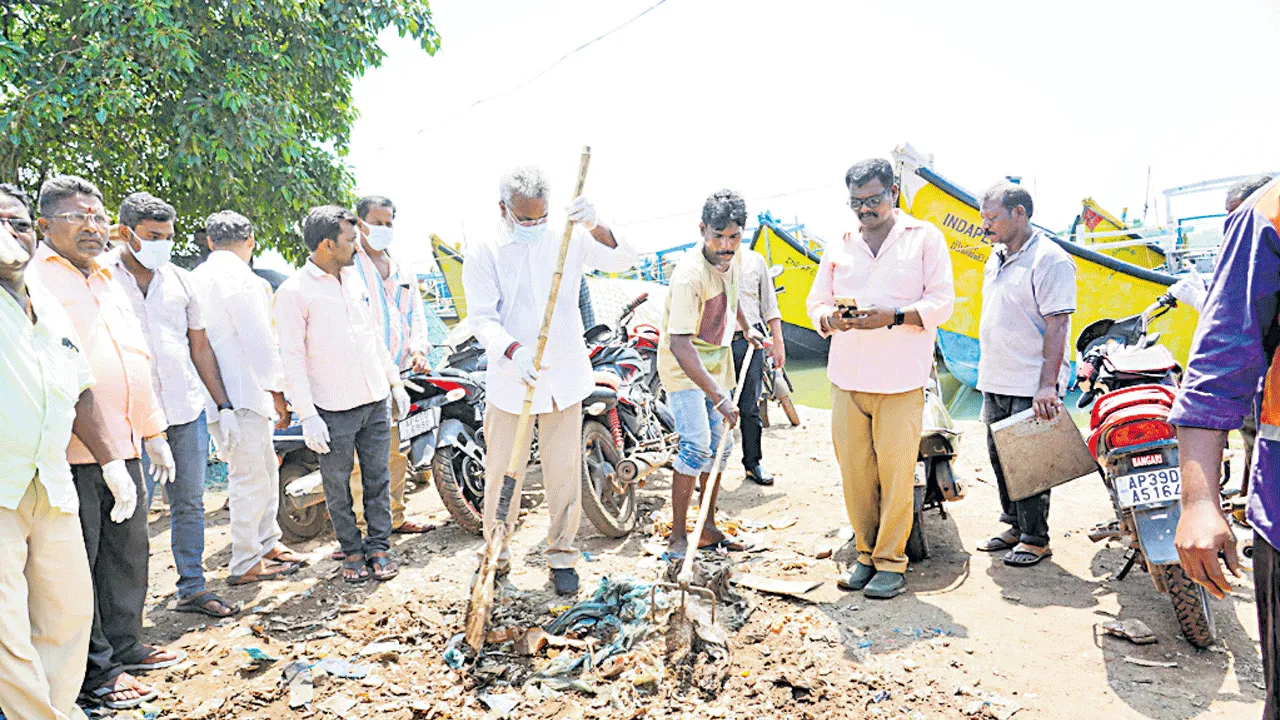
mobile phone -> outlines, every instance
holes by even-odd
[[[857,300],[851,296],[835,296],[833,300],[840,312],[842,317],[851,318],[858,308]]]

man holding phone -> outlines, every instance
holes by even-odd
[[[808,315],[820,335],[831,338],[828,374],[831,382],[833,443],[842,478],[846,508],[856,539],[858,561],[838,586],[878,599],[892,598],[905,590],[906,544],[912,526],[915,465],[918,453],[924,403],[924,387],[931,374],[935,329],[950,317],[954,300],[952,269],[946,242],[938,228],[895,209],[899,191],[889,161],[872,158],[853,165],[846,174],[850,208],[858,215],[859,228],[827,247],[807,301]]]

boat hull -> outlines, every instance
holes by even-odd
[[[769,266],[781,265],[783,271],[774,281],[775,287],[781,289],[778,298],[788,356],[801,359],[826,361],[829,349],[829,340],[819,336],[807,315],[806,302],[820,263],[819,249],[804,242],[767,220],[762,220],[751,242],[751,248],[764,256]]]
[[[433,255],[447,286],[456,311],[456,322],[463,320],[467,313],[466,299],[462,281],[463,255],[459,250],[449,245],[433,233],[430,237]]]

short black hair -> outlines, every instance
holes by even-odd
[[[32,199],[30,195],[20,188],[13,184],[9,183],[0,183],[0,195],[6,195],[18,201],[24,205],[29,215],[32,213]]]
[[[224,210],[208,216],[203,231],[207,239],[217,247],[223,247],[240,244],[247,240],[253,233],[252,224],[246,217],[239,213],[229,210]]]
[[[1256,175],[1237,182],[1228,189],[1226,199],[1227,207],[1236,208],[1255,192],[1270,182],[1273,178],[1267,175]]]
[[[894,171],[890,162],[881,158],[872,158],[857,162],[848,169],[845,176],[845,183],[848,189],[864,185],[875,179],[880,180],[886,191],[894,184]]]
[[[87,195],[93,197],[102,203],[103,197],[101,192],[93,183],[80,177],[72,175],[59,175],[45,181],[39,192],[39,214],[44,217],[50,217],[60,207],[64,201],[76,195]]]
[[[313,208],[302,222],[302,232],[305,245],[311,252],[315,252],[321,243],[325,240],[336,240],[341,231],[341,223],[349,221],[354,222],[358,217],[346,208],[335,205],[327,205]]]
[[[175,220],[177,215],[174,207],[166,202],[146,192],[135,192],[126,197],[121,203],[118,214],[120,223],[130,228],[136,228],[139,222],[150,220],[162,222]]]
[[[1033,215],[1033,201],[1031,195],[1022,185],[1007,180],[998,182],[985,190],[981,195],[980,207],[993,200],[999,201],[1002,207],[1011,213],[1017,206],[1022,206],[1026,212],[1028,219]]]
[[[745,226],[747,218],[747,213],[745,201],[739,193],[728,189],[721,189],[711,194],[706,200],[702,209],[701,222],[716,230],[723,230],[730,222],[735,222],[741,227]]]
[[[362,220],[366,220],[370,210],[381,207],[390,208],[393,220],[396,214],[396,207],[390,199],[381,195],[369,195],[359,199],[356,206],[356,213]]]

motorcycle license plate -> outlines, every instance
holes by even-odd
[[[1134,473],[1118,477],[1114,482],[1121,508],[1130,508],[1153,503],[1180,500],[1181,480],[1179,467],[1171,467]]]
[[[438,427],[441,410],[439,407],[432,407],[409,416],[399,423],[399,433],[402,441],[406,441],[430,431]]]

